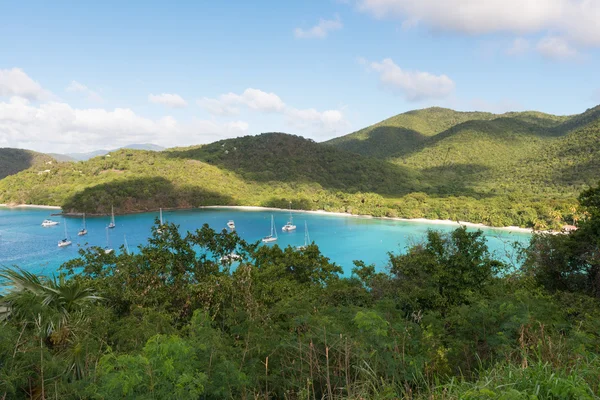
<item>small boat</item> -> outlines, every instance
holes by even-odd
[[[68,239],[67,228],[66,220],[64,220],[64,239],[60,240],[58,243],[58,247],[66,247],[71,245],[72,243],[72,241]]]
[[[87,235],[88,232],[86,228],[85,216],[85,212],[83,215],[83,225],[82,229],[79,230],[78,235],[78,236],[82,236]]]
[[[310,239],[307,226],[307,222],[305,220],[305,228],[304,241],[304,245],[296,247],[297,250],[306,250],[308,247],[310,243]]]
[[[115,207],[111,206],[111,221],[108,226],[108,228],[112,229],[116,227],[114,213],[114,208]]]
[[[228,228],[233,229],[235,229],[235,224],[233,220],[229,220],[227,224]]]
[[[220,258],[220,261],[223,263],[230,263],[241,260],[242,257],[241,256],[237,254],[232,252],[231,254],[225,255]]]
[[[107,254],[109,254],[113,252],[113,250],[114,249],[110,248],[109,241],[109,229],[107,226],[106,231],[106,245],[104,249],[104,253]]]
[[[59,224],[59,222],[50,220],[51,219],[45,219],[40,226],[45,227],[55,226]]]
[[[277,241],[277,232],[275,228],[274,219],[273,214],[271,217],[271,231],[270,235],[267,236],[262,239],[262,242],[265,243],[269,243]]]
[[[293,218],[291,210],[291,201],[290,204],[290,216],[288,222],[282,227],[282,231],[286,232],[290,232],[296,230],[296,225],[293,224]]]

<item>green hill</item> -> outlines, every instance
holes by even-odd
[[[41,168],[48,163],[55,163],[56,161],[51,157],[45,154],[40,153],[28,150],[12,148],[0,148],[0,180],[7,176],[15,174],[31,167],[40,167],[40,171],[48,168]]]
[[[435,107],[426,109],[411,111],[393,117],[348,135],[330,140],[327,144],[363,155],[386,159],[400,157],[427,146],[432,142],[432,138],[441,135],[445,136],[453,132],[464,123],[473,123],[481,120],[483,129],[489,126],[493,131],[497,128],[484,123],[500,119],[505,121],[498,124],[498,129],[513,129],[520,131],[527,129],[552,128],[567,120],[567,117],[556,116],[533,111],[525,112],[512,112],[499,115],[485,112],[460,112],[448,109]],[[505,127],[510,121],[514,122],[512,126]],[[476,129],[478,125],[471,125]]]
[[[358,132],[323,144],[292,135],[272,133],[220,141],[209,145],[170,149],[160,152],[123,149],[87,161],[52,164],[49,172],[40,174],[37,167],[0,180],[0,203],[20,203],[61,205],[66,211],[85,211],[89,213],[107,213],[113,203],[118,213],[165,208],[186,208],[207,205],[246,205],[286,207],[291,200],[294,208],[326,210],[395,217],[463,220],[497,226],[515,225],[541,228],[558,227],[577,218],[573,213],[577,193],[600,178],[600,150],[597,145],[600,134],[600,106],[575,116],[565,117],[533,112],[509,113],[498,115],[487,113],[465,113],[436,108],[405,113]]]
[[[288,201],[293,201],[294,208],[327,209],[339,211],[358,210],[370,214],[366,207],[377,206],[383,201],[381,197],[362,193],[376,193],[388,195],[402,195],[423,189],[417,172],[379,160],[366,158],[295,136],[277,133],[221,141],[206,146],[174,149],[161,152],[122,149],[105,156],[97,157],[84,162],[55,164],[48,173],[40,175],[33,168],[0,181],[0,202],[60,205],[67,211],[85,211],[91,213],[106,213],[113,203],[118,212],[151,210],[159,207],[184,208],[206,205],[239,205],[286,206]]]

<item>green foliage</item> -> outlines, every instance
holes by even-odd
[[[0,180],[6,177],[35,166],[39,171],[43,171],[49,168],[51,163],[52,164],[57,162],[51,156],[33,151],[13,148],[0,148]]]
[[[209,145],[155,152],[125,149],[84,162],[47,165],[48,172],[42,174],[34,167],[0,181],[0,202],[9,203],[60,205],[66,212],[108,213],[112,205],[121,213],[154,210],[161,208],[191,208],[209,205],[248,205],[286,208],[290,201],[295,209],[320,210],[386,217],[421,218],[462,220],[496,226],[517,225],[541,230],[556,229],[574,221],[575,194],[588,186],[596,179],[600,158],[595,149],[600,124],[597,111],[592,110],[575,117],[558,117],[532,112],[497,115],[485,113],[460,113],[443,109],[428,109],[403,114],[361,132],[321,144],[292,135],[272,133],[220,141]],[[367,156],[359,156],[346,150],[351,150]],[[346,147],[356,141],[356,148]]]
[[[585,190],[580,196],[580,202],[585,213],[584,218],[578,222],[578,229],[568,235],[538,235],[534,237],[527,252],[527,261],[524,266],[524,272],[532,277],[541,285],[551,291],[564,291],[583,292],[600,298],[600,186]]]
[[[110,353],[101,358],[98,367],[98,383],[93,387],[88,388],[95,398],[108,399],[137,399],[141,398],[172,399],[197,399],[204,391],[204,386],[206,382],[206,375],[198,370],[199,366],[195,356],[195,349],[178,336],[162,336],[158,335],[150,339],[144,347],[141,355],[134,356],[125,354],[117,355]]]
[[[391,254],[391,274],[396,279],[398,287],[398,294],[409,307],[408,312],[438,310],[445,312],[448,307],[467,303],[482,292],[502,270],[503,266],[500,262],[493,260],[488,251],[482,232],[467,232],[466,227],[462,227],[445,236],[436,231],[428,231],[427,236],[427,242],[423,245],[413,246],[406,254],[395,256]]]
[[[523,271],[510,271],[490,256],[481,233],[460,228],[449,234],[430,231],[425,241],[408,249],[405,255],[390,254],[390,273],[380,272],[358,260],[351,278],[340,277],[341,269],[322,255],[314,243],[302,251],[244,242],[234,233],[216,232],[208,227],[184,234],[173,224],[157,225],[147,243],[131,253],[121,252],[106,254],[99,248],[80,251],[80,257],[65,264],[60,278],[42,279],[20,270],[2,269],[6,289],[0,298],[0,309],[6,317],[0,332],[0,398],[182,399],[265,398],[310,399],[521,399],[594,399],[599,392],[600,302],[586,286],[594,277],[594,269],[581,269],[574,285],[569,274],[562,274],[566,287],[547,287],[552,281],[541,262],[528,264]],[[592,244],[598,189],[590,189],[580,197],[588,215],[577,234],[551,236]],[[551,269],[568,270],[573,246],[551,248],[555,255]],[[234,252],[242,257],[235,264],[221,257]]]

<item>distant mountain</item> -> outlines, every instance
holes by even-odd
[[[56,153],[47,153],[47,155],[48,155],[60,162],[69,162],[78,161],[78,160],[74,158],[67,155]]]
[[[17,173],[28,168],[35,167],[41,170],[46,170],[44,166],[48,166],[57,161],[48,155],[28,150],[12,148],[0,148],[0,179]]]
[[[102,156],[107,154],[118,149],[113,150],[106,150],[103,149],[90,152],[82,153],[77,153],[57,154],[56,156],[62,160],[67,161],[85,161],[98,156]],[[158,151],[162,151],[166,148],[157,145],[151,144],[131,144],[118,148],[121,149],[132,149],[139,150]]]

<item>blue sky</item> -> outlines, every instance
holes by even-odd
[[[558,114],[580,113],[600,102],[600,80],[596,77],[600,59],[600,2],[581,0],[419,0],[292,0],[286,1],[186,1],[104,1],[100,2],[30,1],[4,3],[0,15],[0,145],[58,152],[85,151],[97,148],[112,148],[135,142],[150,142],[166,146],[201,144],[228,137],[272,131],[295,133],[318,141],[345,134],[405,111],[432,106],[488,111],[537,110]]]

